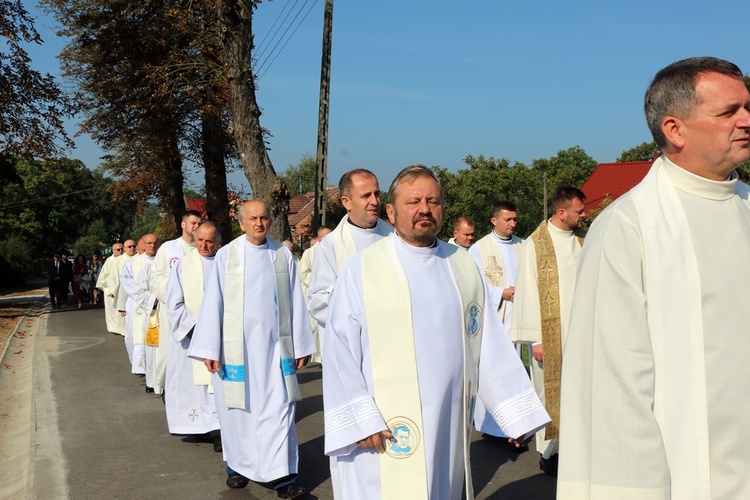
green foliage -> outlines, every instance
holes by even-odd
[[[316,161],[314,157],[308,153],[304,153],[297,165],[289,165],[284,173],[282,177],[292,193],[293,196],[300,196],[310,191],[314,191],[316,187]]]
[[[620,162],[651,161],[656,153],[660,155],[661,151],[654,141],[649,142],[645,142],[639,145],[624,151],[616,161]]]
[[[508,159],[467,156],[464,161],[470,167],[454,173],[440,167],[432,167],[443,187],[445,204],[445,221],[440,236],[444,238],[451,238],[453,221],[464,214],[474,219],[479,238],[493,229],[490,222],[492,206],[500,200],[512,201],[518,208],[518,221],[517,234],[527,237],[545,216],[543,208],[544,192],[544,175],[546,175],[548,197],[557,186],[564,185],[580,187],[597,165],[596,161],[589,157],[581,147],[574,147],[560,151],[552,158],[534,160],[531,167],[519,162],[511,164]]]
[[[158,226],[161,222],[163,217],[158,205],[154,204],[149,204],[146,208],[135,217],[132,230],[129,237],[137,241],[147,234],[156,234]]]
[[[181,230],[182,229],[178,230],[173,219],[165,214],[165,216],[161,217],[154,232],[161,242],[162,242],[174,239],[181,235]]]
[[[56,84],[52,75],[41,73],[31,68],[29,56],[24,47],[29,44],[41,44],[42,40],[34,27],[33,20],[19,0],[0,0],[0,37],[4,43],[0,44],[0,116],[0,153],[47,157],[59,154],[63,149],[73,145],[64,130],[63,123],[64,117],[72,115],[72,108],[68,99]]]
[[[28,250],[28,242],[22,236],[12,235],[0,241],[0,286],[7,287],[23,284],[25,275],[32,263],[32,257]]]
[[[0,186],[0,234],[13,234],[27,242],[26,252],[34,256],[46,256],[51,251],[59,247],[89,249],[93,250],[97,247],[108,246],[128,232],[135,212],[135,205],[122,202],[113,202],[111,193],[112,181],[97,171],[89,171],[82,162],[65,158],[47,161],[39,161],[17,158],[6,158],[4,164],[3,182]]]

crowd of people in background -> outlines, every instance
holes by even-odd
[[[96,252],[89,255],[79,254],[71,261],[66,250],[61,249],[54,252],[52,260],[47,267],[47,271],[50,301],[53,307],[58,309],[67,304],[69,295],[73,296],[73,301],[79,310],[84,304],[97,305],[102,305],[101,290],[95,286],[102,268],[103,259],[100,253]]]

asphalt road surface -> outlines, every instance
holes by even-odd
[[[3,443],[19,456],[4,462],[6,491],[0,490],[0,498],[136,499],[185,498],[276,498],[275,493],[253,483],[243,490],[231,490],[225,486],[226,476],[221,454],[213,451],[211,443],[186,443],[184,437],[169,435],[162,400],[145,392],[144,379],[131,374],[122,337],[106,332],[103,308],[85,308],[79,310],[70,307],[44,313],[20,352],[18,345],[11,345],[3,362],[14,370],[4,369],[0,374],[0,393],[11,391],[21,397],[28,392],[30,409],[28,418],[21,415],[20,422],[0,429],[4,435],[13,436],[11,426],[28,438],[28,450],[24,451],[23,439]],[[555,479],[542,474],[538,468],[539,455],[532,449],[518,455],[501,442],[486,439],[475,433],[471,451],[475,494],[477,499],[554,499]],[[300,371],[299,380],[304,400],[297,406],[297,428],[299,440],[299,483],[310,489],[310,498],[332,499],[328,460],[323,453],[323,408],[320,365],[314,365]],[[20,367],[26,363],[32,376],[24,377]],[[24,405],[14,402],[12,412]]]

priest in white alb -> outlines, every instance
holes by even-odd
[[[561,369],[575,282],[576,268],[583,241],[575,232],[582,224],[585,218],[585,194],[577,188],[561,186],[552,192],[552,218],[542,222],[522,244],[514,297],[510,336],[514,342],[531,344],[531,355],[529,361],[532,382],[552,421],[548,427],[536,434],[536,449],[540,454],[540,470],[549,475],[557,476],[559,455],[559,402]]]
[[[214,375],[214,388],[222,435],[223,452],[228,466],[227,485],[231,488],[243,488],[252,480],[274,489],[280,498],[296,498],[307,493],[305,488],[297,484],[298,451],[295,417],[296,404],[301,398],[296,373],[316,350],[296,270],[295,260],[289,250],[266,236],[271,220],[271,212],[263,201],[252,200],[244,203],[240,210],[240,226],[246,234],[234,240],[217,252],[213,270],[208,280],[189,352],[190,357],[203,361]]]
[[[545,426],[550,420],[533,389],[527,375],[496,314],[476,264],[467,252],[437,240],[443,218],[442,190],[433,172],[420,164],[402,169],[391,186],[387,213],[397,231],[354,256],[343,267],[331,299],[327,334],[324,339],[323,381],[326,454],[335,458],[339,482],[338,499],[448,499],[473,498],[469,448],[475,399],[480,396],[505,433],[519,439]]]
[[[167,420],[170,433],[182,435],[195,435],[213,443],[215,452],[222,450],[218,418],[211,381],[211,375],[204,363],[188,357],[189,349],[204,293],[205,285],[213,268],[215,254],[221,243],[221,233],[213,222],[203,221],[195,232],[196,252],[190,252],[178,262],[170,274],[166,307],[170,318],[171,337],[168,347],[166,374],[165,401]]]
[[[117,291],[114,298],[115,306],[118,312],[117,323],[117,333],[123,336],[126,336],[126,304],[128,296],[124,290],[120,281],[120,277],[125,264],[137,254],[136,249],[137,245],[135,240],[129,239],[124,242],[124,252],[115,259],[114,266],[115,276],[111,286],[116,286]]]
[[[155,305],[154,298],[143,285],[147,280],[148,268],[152,263],[158,247],[158,238],[153,234],[146,234],[139,242],[144,247],[144,252],[133,257],[125,265],[121,273],[120,280],[127,299],[125,308],[126,314],[126,332],[124,340],[131,364],[131,373],[142,375],[146,375],[146,392],[153,392],[154,371],[147,371],[145,337],[147,331],[148,319]]]
[[[314,252],[316,246],[326,235],[330,234],[332,230],[326,226],[320,226],[317,231],[317,237],[310,240],[310,245],[303,253],[297,264],[299,277],[302,288],[303,296],[307,305],[309,301],[307,298],[312,269]],[[309,315],[312,332],[318,351],[311,357],[311,361],[320,363],[322,359],[320,355],[320,351],[319,332],[317,320],[311,315]]]
[[[390,225],[380,219],[380,190],[377,177],[367,169],[355,169],[344,174],[339,181],[339,190],[341,197],[341,202],[347,213],[334,230],[316,246],[308,292],[308,305],[310,313],[319,324],[319,338],[323,338],[328,314],[328,303],[342,265],[355,254],[391,233],[393,229]]]
[[[103,292],[103,303],[105,310],[105,318],[107,331],[114,334],[118,334],[118,323],[119,313],[116,306],[116,294],[118,287],[117,279],[115,275],[116,271],[116,258],[123,253],[124,247],[123,243],[115,242],[112,246],[112,255],[104,261],[95,286]]]
[[[498,315],[506,330],[510,329],[518,263],[522,239],[514,234],[517,226],[517,208],[511,201],[499,201],[493,206],[490,221],[494,229],[469,248],[469,253],[479,267],[492,299],[493,309]],[[477,404],[474,418],[476,429],[488,435],[502,438],[506,438],[480,400]],[[522,344],[516,344],[515,347],[520,356]],[[514,448],[521,452],[522,448]]]
[[[592,224],[581,256],[563,367],[560,464],[557,493],[559,499],[733,500],[750,498],[750,436],[746,430],[750,411],[750,344],[747,312],[750,308],[750,268],[746,263],[750,250],[750,188],[739,181],[735,169],[750,158],[750,97],[740,69],[732,63],[709,56],[676,61],[657,73],[645,96],[645,113],[650,130],[663,155],[656,160],[641,183],[607,207]]]
[[[179,260],[185,255],[195,249],[194,232],[197,228],[201,220],[201,214],[193,209],[184,213],[181,220],[181,236],[175,239],[164,242],[160,247],[151,268],[151,277],[150,282],[152,291],[156,296],[161,304],[165,304],[167,300],[167,285],[170,272]],[[160,331],[158,356],[156,360],[156,372],[158,389],[164,390],[166,375],[166,367],[170,329],[169,319],[166,307],[160,307],[159,326]]]

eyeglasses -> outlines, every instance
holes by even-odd
[[[123,248],[121,247],[117,247],[119,248],[113,248],[113,251],[123,251]]]
[[[137,246],[135,245],[129,245],[125,247],[129,248],[134,248]]]

